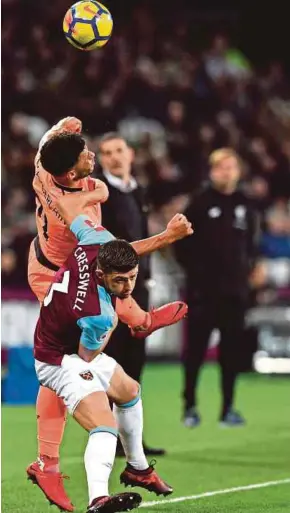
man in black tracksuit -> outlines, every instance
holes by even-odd
[[[133,153],[123,138],[116,133],[108,133],[102,138],[99,149],[99,160],[102,167],[102,172],[98,177],[106,183],[109,191],[109,198],[102,206],[102,224],[112,233],[119,238],[131,241],[144,239],[148,237],[147,215],[148,211],[143,192],[131,174],[132,167]],[[140,382],[146,358],[145,345],[145,339],[137,339],[133,337],[127,325],[119,322],[117,327],[112,336],[105,352],[119,363],[130,377]],[[143,310],[148,311],[149,303],[149,295],[146,283],[150,276],[150,256],[141,256],[139,264],[139,271],[134,291],[132,296]],[[166,452],[162,449],[151,448],[143,443],[145,454],[150,455],[161,455]],[[117,455],[123,455],[122,444],[118,444]]]
[[[199,371],[205,357],[211,332],[216,327],[220,332],[219,361],[221,368],[221,377],[222,403],[220,421],[229,426],[243,424],[244,420],[240,414],[233,409],[234,388],[241,358],[244,317],[248,293],[248,282],[254,256],[254,216],[249,200],[237,187],[240,176],[240,166],[238,156],[230,149],[215,150],[210,157],[210,184],[198,193],[192,200],[185,213],[189,221],[193,223],[194,235],[175,244],[177,259],[184,269],[186,276],[186,299],[189,304],[187,345],[184,356],[184,424],[189,427],[193,427],[201,423],[197,408],[196,390]]]
[[[107,201],[102,204],[102,223],[108,230],[119,238],[131,241],[144,239],[148,237],[146,206],[142,192],[133,178],[127,190],[119,188],[119,184],[115,177],[105,170],[97,177],[102,179],[107,185],[109,192],[109,197]],[[110,340],[110,344],[106,347],[106,352],[118,354],[117,361],[133,379],[140,381],[141,375],[145,362],[145,339],[137,340],[132,336],[130,330],[127,325],[119,322],[118,326]],[[146,281],[150,278],[149,257],[145,255],[140,258],[138,275],[134,291],[133,296],[136,301],[143,310],[147,311],[149,304],[149,296]]]

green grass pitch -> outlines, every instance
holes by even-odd
[[[182,379],[181,368],[177,365],[147,365],[143,383],[143,397],[145,409],[145,431],[147,443],[157,446],[164,446],[169,454],[157,461],[157,471],[175,488],[171,498],[195,495],[230,488],[286,479],[290,477],[290,395],[289,378],[251,375],[241,375],[237,396],[237,408],[244,414],[248,422],[246,427],[228,429],[219,427],[217,421],[220,404],[218,368],[214,366],[206,366],[202,372],[199,393],[202,425],[191,431],[181,425],[181,405],[180,394]],[[36,451],[34,407],[6,407],[2,409],[2,513],[58,513],[58,508],[50,506],[38,488],[26,480],[25,467],[34,459]],[[146,506],[139,512],[210,513],[290,513],[290,484],[281,483],[276,486],[218,495],[180,502]],[[76,507],[76,513],[85,513],[87,503],[87,493],[83,462],[83,455],[87,436],[73,420],[69,419],[62,448],[62,471],[70,476],[70,480],[65,482],[68,493]],[[124,465],[124,460],[117,458],[111,480],[111,492],[123,491],[118,479]],[[145,502],[164,499],[136,488],[141,494]]]

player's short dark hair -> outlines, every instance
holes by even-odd
[[[84,149],[86,143],[84,139],[80,134],[74,133],[65,133],[55,135],[46,142],[45,142],[40,151],[40,163],[44,169],[54,176],[61,176],[75,166],[81,153]]]
[[[115,131],[105,133],[99,140],[98,143],[98,149],[101,150],[101,145],[106,142],[109,141],[113,140],[118,139],[125,141],[127,145],[127,143],[126,139],[119,133]]]
[[[102,245],[99,251],[97,259],[97,264],[100,269],[106,274],[112,272],[117,272],[124,273],[128,272],[133,269],[138,265],[139,261],[138,255],[132,245],[125,240],[121,239],[115,239]]]

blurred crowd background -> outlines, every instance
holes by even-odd
[[[97,149],[98,136],[107,131],[118,130],[136,150],[134,172],[139,182],[146,188],[150,206],[150,230],[154,233],[164,227],[171,216],[186,207],[190,194],[207,178],[209,153],[216,148],[228,145],[238,151],[243,163],[243,179],[241,185],[253,199],[260,215],[259,252],[260,265],[254,278],[258,302],[289,301],[290,277],[290,89],[289,72],[279,48],[269,52],[270,39],[261,26],[262,41],[255,42],[254,25],[249,25],[249,40],[247,40],[247,18],[237,10],[189,10],[185,2],[172,3],[126,2],[126,12],[112,2],[105,3],[117,12],[114,36],[105,49],[85,54],[74,49],[64,40],[60,22],[69,5],[68,1],[3,0],[2,60],[2,287],[28,289],[26,277],[27,254],[30,242],[36,232],[34,216],[34,197],[31,186],[34,171],[33,162],[38,143],[44,132],[60,118],[71,115],[81,118],[91,148]],[[171,254],[161,261],[168,267],[168,276],[180,272]]]

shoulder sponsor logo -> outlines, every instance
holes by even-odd
[[[91,220],[87,219],[86,221],[85,219],[85,224],[86,224],[92,228],[96,231],[105,231],[106,229],[102,226],[92,222]]]
[[[106,339],[108,332],[104,332],[99,338],[100,341],[102,341]]]

